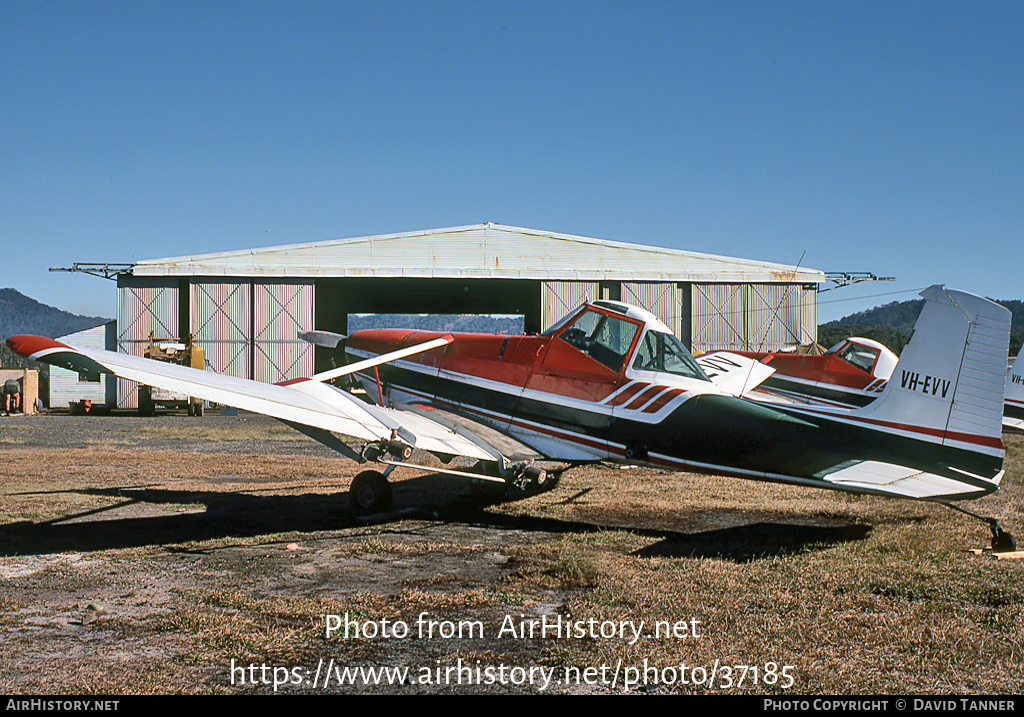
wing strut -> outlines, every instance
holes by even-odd
[[[327,381],[365,369],[444,346],[453,342],[455,338],[450,334],[442,337],[360,361],[313,375],[308,379],[321,382]]]

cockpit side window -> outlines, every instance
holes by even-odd
[[[614,371],[620,371],[639,327],[634,323],[593,311],[587,311],[575,321],[559,335],[561,339],[593,358]]]
[[[645,335],[637,350],[633,368],[639,370],[666,372],[690,378],[708,381],[710,380],[682,342],[673,335],[650,330]]]

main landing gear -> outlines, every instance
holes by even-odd
[[[561,471],[550,471],[531,462],[511,463],[505,460],[479,463],[471,470],[463,471],[410,464],[403,462],[412,456],[412,448],[401,441],[393,439],[367,445],[360,455],[361,460],[379,462],[385,465],[383,471],[365,470],[357,474],[352,481],[349,492],[350,506],[355,515],[364,516],[388,512],[392,506],[393,491],[387,476],[399,465],[420,468],[440,473],[465,477],[477,483],[493,487],[497,493],[503,494],[510,488],[527,493],[537,493],[551,490],[557,484]]]

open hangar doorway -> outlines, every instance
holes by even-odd
[[[378,278],[330,278],[315,280],[315,326],[319,330],[348,334],[350,330],[350,315],[370,314],[445,315],[488,315],[521,316],[523,330],[529,333],[541,332],[541,282],[530,280],[496,279]],[[314,356],[314,367],[317,372],[329,370],[339,357],[332,350],[317,347]]]

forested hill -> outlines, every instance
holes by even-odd
[[[367,329],[394,328],[406,328],[427,331],[474,332],[516,335],[523,332],[523,316],[509,316],[463,315],[457,314],[443,315],[376,314],[372,315],[354,314],[348,317],[348,332]]]
[[[24,295],[12,288],[2,288],[0,292],[0,337],[5,338],[12,335],[29,333],[53,338],[89,328],[105,323],[112,319],[75,315],[41,303]]]
[[[878,307],[853,314],[819,326],[819,344],[828,347],[849,336],[855,335],[877,340],[899,353],[910,336],[915,322],[924,304],[924,299],[893,302]],[[1010,356],[1016,356],[1024,340],[1024,300],[1000,300],[996,302],[1010,310],[1012,318],[1010,348]]]

